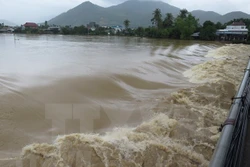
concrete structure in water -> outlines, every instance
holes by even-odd
[[[234,22],[230,25],[227,26],[226,29],[221,29],[217,30],[216,35],[218,36],[219,40],[231,41],[235,40],[240,41],[246,41],[248,36],[248,30],[244,22],[240,21],[241,22]]]

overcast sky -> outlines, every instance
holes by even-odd
[[[86,0],[0,0],[0,19],[4,19],[19,24],[23,24],[27,21],[39,22],[43,22],[52,18],[63,12],[64,12],[80,4]],[[250,0],[161,0],[163,1],[177,7],[181,8],[185,8],[190,11],[199,9],[204,10],[210,11],[214,11],[218,13],[223,14],[233,11],[242,11],[250,14]],[[118,4],[126,0],[89,0],[93,3],[105,7]]]

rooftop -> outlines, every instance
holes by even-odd
[[[235,26],[245,26],[245,23],[241,21],[239,22],[234,22],[230,25]]]
[[[31,22],[27,22],[23,25],[26,27],[37,27],[39,26],[35,23]]]

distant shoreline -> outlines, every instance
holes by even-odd
[[[41,36],[45,35],[58,36],[56,35],[65,36],[76,36],[89,37],[87,36],[92,37],[116,37],[133,38],[138,38],[155,39],[164,40],[164,39],[168,40],[172,40],[189,41],[199,41],[218,42],[226,44],[243,44],[250,45],[250,41],[230,41],[214,40],[209,40],[193,39],[181,39],[165,38],[156,38],[148,37],[132,36],[116,35],[87,35],[71,34],[67,35],[61,34],[34,34],[18,33],[0,33],[1,36],[1,34],[5,34],[22,35],[28,35]]]

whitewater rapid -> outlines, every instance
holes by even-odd
[[[52,144],[32,144],[24,147],[21,156],[24,166],[28,166],[32,159],[36,159],[38,166],[61,166],[65,167],[82,166],[103,166],[107,167],[116,166],[142,166],[146,167],[159,166],[208,166],[212,154],[219,136],[218,127],[226,118],[231,101],[241,80],[244,69],[248,61],[250,47],[246,45],[227,45],[210,52],[207,56],[212,58],[203,63],[196,65],[183,73],[191,82],[196,84],[192,88],[182,89],[174,93],[169,97],[160,100],[155,109],[155,113],[152,118],[133,128],[116,128],[102,135],[96,134],[72,134],[58,137]],[[156,109],[160,106],[161,110]]]

